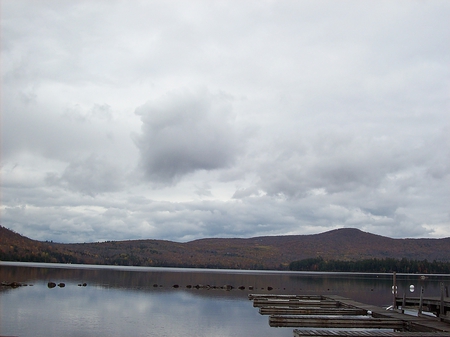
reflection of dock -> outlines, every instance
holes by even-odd
[[[270,295],[263,294],[259,295],[249,295],[249,299],[253,300],[254,306],[259,308],[260,314],[269,315],[269,325],[273,327],[290,327],[303,328],[294,330],[294,336],[300,337],[319,336],[350,336],[354,337],[375,336],[450,336],[450,324],[436,317],[426,317],[422,315],[414,316],[404,314],[397,311],[388,311],[380,307],[361,303],[339,296],[326,296]],[[312,329],[340,329],[338,330],[314,330]],[[353,329],[348,331],[342,329]]]

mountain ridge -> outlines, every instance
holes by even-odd
[[[398,259],[450,261],[450,238],[432,239],[427,238],[411,239],[396,239],[370,233],[353,228],[341,228],[317,234],[299,235],[266,236],[247,238],[204,238],[182,243],[165,240],[149,239],[87,243],[59,243],[43,242],[31,239],[0,226],[0,260],[78,263],[128,265],[213,268],[258,269],[287,269],[291,262],[303,259],[321,257],[328,260],[354,261],[373,258],[394,258]]]

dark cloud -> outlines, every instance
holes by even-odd
[[[170,92],[157,101],[151,101],[136,109],[136,114],[141,116],[142,124],[142,133],[136,137],[136,142],[141,154],[141,165],[148,179],[158,184],[171,184],[185,175],[200,170],[213,170],[227,167],[235,161],[238,150],[238,140],[230,100],[219,95],[215,96],[205,90],[200,90],[194,93],[188,91]]]

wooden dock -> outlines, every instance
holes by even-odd
[[[249,299],[253,301],[253,305],[259,308],[260,314],[269,315],[269,325],[275,327],[287,327],[304,328],[294,330],[294,336],[300,337],[319,336],[334,336],[338,337],[347,336],[355,337],[374,336],[398,337],[431,336],[450,336],[450,324],[444,320],[439,318],[421,315],[415,316],[404,314],[397,310],[387,310],[379,307],[358,302],[339,296],[318,296],[282,295],[250,294]],[[317,328],[326,330],[312,330]],[[327,329],[340,329],[333,331]],[[442,305],[441,299],[438,304]],[[353,329],[348,331],[342,329]]]
[[[312,307],[308,308],[288,307],[267,306],[267,307],[259,307],[259,313],[263,315],[331,315],[352,316],[367,315],[367,313],[364,309],[356,308],[330,308]]]
[[[440,317],[444,320],[447,320],[450,324],[450,302],[448,298],[430,297],[425,298],[419,297],[408,297],[396,297],[395,303],[396,307],[400,307],[404,310],[405,309],[415,309],[420,313],[424,311],[430,312],[434,314],[438,317]]]
[[[405,327],[403,321],[397,319],[387,318],[375,318],[368,316],[364,317],[360,316],[334,317],[328,316],[324,317],[302,316],[293,316],[271,315],[269,318],[269,325],[272,327],[292,327],[315,328],[328,328],[332,329],[336,328],[383,329],[392,329],[403,330]]]
[[[294,337],[441,337],[450,336],[450,333],[434,332],[430,332],[426,333],[422,332],[415,332],[383,331],[370,331],[340,331],[318,330],[302,330],[294,329]]]
[[[329,300],[325,299],[324,300],[294,299],[280,299],[270,298],[272,299],[264,298],[255,298],[253,301],[253,306],[256,307],[274,306],[285,307],[303,307],[301,308],[309,307],[332,308],[337,308],[340,304],[336,301]]]

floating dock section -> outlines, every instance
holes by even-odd
[[[347,336],[352,337],[383,336],[406,336],[410,337],[419,336],[450,337],[450,324],[442,317],[434,317],[422,315],[407,315],[398,310],[387,310],[380,307],[360,303],[340,296],[299,295],[250,294],[249,299],[253,301],[253,306],[259,309],[260,314],[269,316],[269,326],[274,327],[291,327],[298,328],[293,331],[295,337],[329,336],[342,337]],[[413,301],[402,299],[403,303],[414,305]],[[439,309],[443,314],[448,309]],[[442,305],[441,299],[438,305]]]

